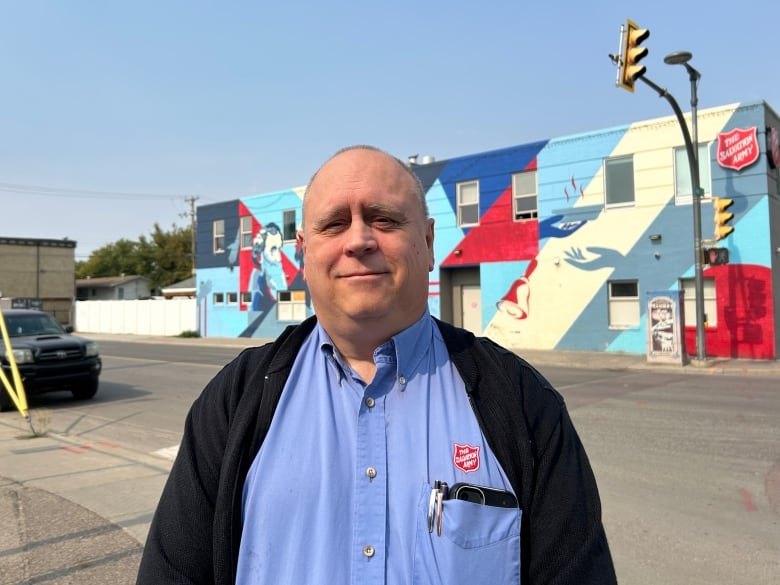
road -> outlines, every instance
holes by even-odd
[[[594,468],[601,491],[604,520],[621,584],[775,584],[780,569],[780,376],[717,376],[670,370],[599,369],[597,364],[575,368],[541,363],[539,367],[565,397]],[[13,477],[19,486],[44,489],[122,527],[129,539],[118,566],[113,557],[104,565],[112,583],[134,583],[132,575],[149,522],[179,440],[186,410],[204,385],[240,348],[100,341],[105,364],[101,388],[94,401],[75,403],[66,396],[49,395],[33,401],[33,422],[45,437],[25,442],[17,413],[0,413],[0,428],[17,427],[16,436],[0,445],[0,477]],[[92,583],[61,570],[35,583]],[[3,550],[0,546],[0,583],[3,583]],[[94,583],[109,582],[109,577],[97,577]]]

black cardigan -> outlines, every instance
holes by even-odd
[[[617,582],[602,522],[599,495],[591,467],[561,397],[537,370],[519,357],[489,340],[436,320],[452,360],[463,379],[480,426],[517,496],[521,507],[521,573],[523,585],[560,584],[612,584]],[[263,441],[300,346],[316,324],[314,316],[297,326],[287,328],[272,344],[244,350],[211,380],[189,411],[179,452],[163,491],[149,531],[137,578],[138,585],[234,583],[241,532],[241,495],[246,474]]]

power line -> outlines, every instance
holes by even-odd
[[[116,199],[139,200],[180,199],[188,197],[183,194],[165,194],[104,191],[80,189],[73,189],[8,183],[0,182],[0,191],[29,195],[48,196],[66,198],[111,198]]]

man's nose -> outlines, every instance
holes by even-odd
[[[377,243],[372,229],[370,225],[361,220],[353,220],[346,234],[345,251],[347,254],[358,255],[364,254],[372,251],[376,249]]]

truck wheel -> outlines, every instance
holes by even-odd
[[[78,400],[85,400],[93,398],[97,392],[98,388],[98,379],[94,379],[87,382],[80,386],[76,387],[71,390],[73,397]]]

